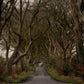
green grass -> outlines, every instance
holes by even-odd
[[[28,75],[34,74],[35,68],[34,67],[30,67],[30,71],[28,72],[22,72],[21,74],[17,75],[17,74],[10,76],[9,76],[5,78],[5,82],[12,83],[18,83],[23,80],[27,78]]]
[[[48,71],[47,71],[51,76],[52,77],[57,80],[65,82],[75,82],[71,80],[68,80],[65,78],[60,77],[53,73],[54,72]]]
[[[18,83],[22,80],[26,79],[27,76],[33,74],[34,74],[35,69],[32,65],[31,69],[32,70],[28,72],[24,72],[19,75],[20,76],[14,77],[17,78],[12,81],[14,83]]]
[[[27,73],[25,72],[21,73],[20,75],[16,77],[17,78],[12,81],[13,83],[17,83],[21,81],[22,80],[23,80],[29,75],[33,74],[35,72],[32,71],[28,72]]]
[[[76,83],[75,84],[79,83],[84,84],[84,82],[81,78],[77,77],[70,78],[69,76],[64,76],[62,75],[60,76],[56,73],[51,70],[47,69],[46,69],[49,75],[53,78],[59,81],[61,81],[69,83],[74,83],[72,84]]]
[[[35,71],[35,67],[31,67],[31,70]]]

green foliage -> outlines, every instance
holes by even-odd
[[[52,66],[54,69],[56,66],[56,59],[53,55],[52,57],[51,55],[49,63],[51,67]]]
[[[31,70],[34,71],[35,71],[35,67],[31,67]]]
[[[59,81],[61,81],[71,83],[71,82],[74,83],[75,81],[69,78],[65,78],[60,76],[56,73],[55,73],[52,71],[48,69],[47,70],[48,74],[49,73],[51,77]]]
[[[63,70],[64,75],[67,76],[71,71],[72,73],[72,70],[69,64],[65,64],[67,65],[64,65]]]
[[[23,80],[27,78],[27,76],[33,74],[35,70],[36,69],[32,66],[33,67],[29,67],[31,68],[29,72],[23,72],[19,70],[19,74],[18,74],[15,72],[10,76],[7,76],[6,73],[4,73],[1,75],[0,76],[0,81],[3,81],[9,83],[18,83]],[[13,70],[15,71],[14,68],[13,66]],[[20,66],[19,67],[20,69]],[[1,80],[2,79],[4,80]]]
[[[16,79],[18,80],[13,80],[13,83],[17,83],[21,81],[21,79]]]
[[[31,71],[29,72],[24,72],[19,75],[15,75],[7,77],[5,80],[6,82],[13,83],[18,83],[23,80],[26,79],[27,76],[33,74],[35,72]]]
[[[4,76],[7,75],[6,72],[5,68],[6,62],[5,63],[4,58],[0,57],[0,80],[3,81],[4,81]]]
[[[13,79],[13,83],[17,83],[21,81],[22,80],[23,80],[29,75],[33,74],[35,72],[31,71],[29,72],[25,73],[27,72],[20,73],[22,74],[19,76],[20,77],[14,80]]]
[[[24,72],[20,75],[22,76],[26,76],[30,75],[34,73],[33,71],[29,71],[31,72],[26,72],[28,73]]]

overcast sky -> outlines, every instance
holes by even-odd
[[[16,6],[17,6],[18,9],[20,4],[20,2],[19,4],[20,0],[17,0]],[[30,5],[33,5],[31,4],[35,1],[33,0],[29,0],[30,1]],[[28,0],[22,0],[23,2],[27,2]],[[25,8],[25,5],[24,6]]]

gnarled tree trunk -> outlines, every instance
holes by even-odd
[[[76,46],[77,50],[78,58],[80,59],[78,59],[80,63],[84,63],[84,59],[83,61],[84,57],[84,48],[82,40],[82,36],[83,32],[82,33],[83,29],[84,24],[83,26],[84,20],[84,16],[82,14],[80,8],[81,10],[81,3],[83,3],[83,0],[71,0],[72,8],[73,18],[75,23],[76,31],[76,41],[77,47]]]

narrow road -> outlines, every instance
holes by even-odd
[[[21,84],[67,84],[69,83],[65,83],[57,81],[50,77],[47,73],[44,68],[40,67],[38,67],[37,69],[36,67],[36,71],[35,74],[30,76],[31,77],[28,77],[26,81],[22,83],[18,83]]]

